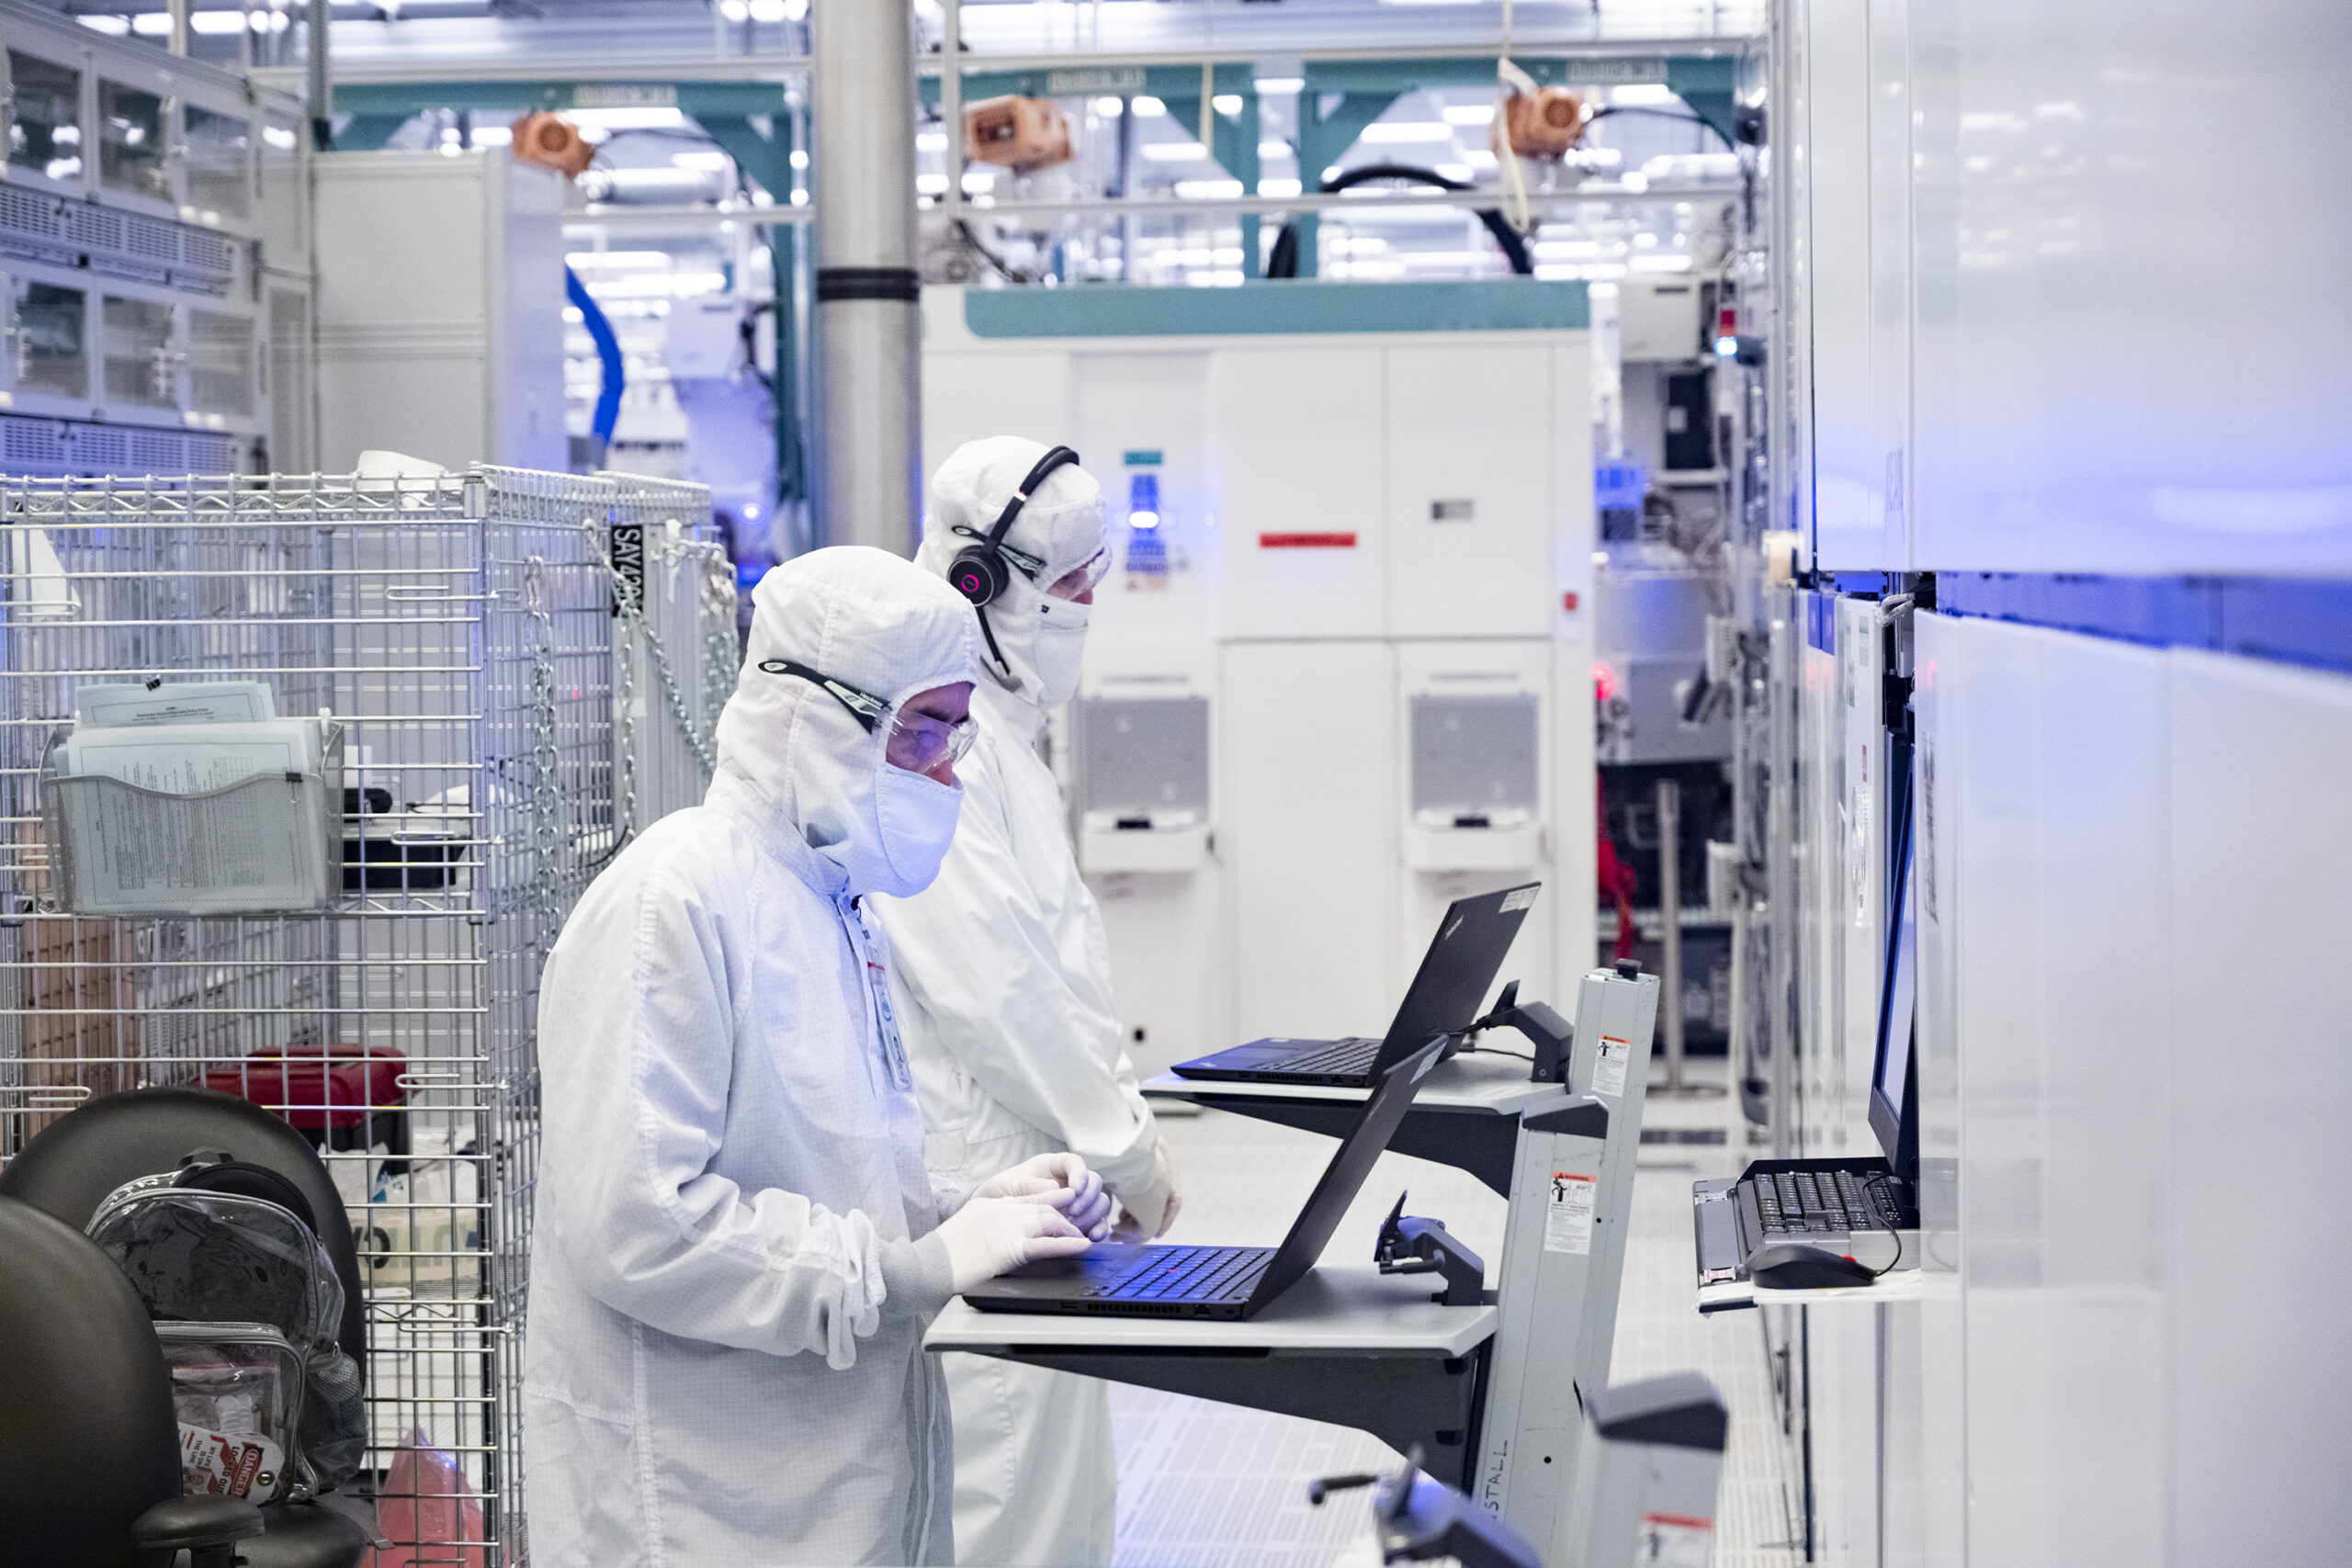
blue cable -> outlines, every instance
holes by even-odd
[[[565,267],[566,297],[582,312],[583,322],[596,348],[602,367],[601,389],[592,421],[592,431],[599,442],[608,447],[616,425],[619,407],[626,382],[624,359],[615,333],[607,318],[572,269]]]

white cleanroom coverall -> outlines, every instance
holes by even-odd
[[[876,901],[898,959],[892,975],[927,1130],[927,1161],[942,1190],[963,1190],[1035,1155],[1068,1148],[1097,1172],[1149,1235],[1161,1230],[1173,1204],[1173,1176],[1121,1041],[1100,913],[1074,863],[1057,784],[1036,749],[1047,711],[1073,694],[1088,606],[1049,597],[1042,589],[1104,547],[1103,505],[1095,480],[1068,466],[1050,474],[1018,515],[1005,539],[1041,565],[1034,583],[1016,569],[1007,592],[984,609],[1017,692],[984,673],[972,702],[979,737],[957,770],[967,795],[956,841],[932,887],[910,898]],[[956,1428],[956,1525],[959,1562],[969,1564],[1091,1564],[1109,1562],[1115,1517],[1116,1473],[1105,1386],[1100,1382],[976,1356],[945,1356]],[[969,538],[950,532],[959,524],[985,535],[1046,446],[1002,436],[961,446],[937,472],[920,564],[941,575]]]
[[[538,1016],[544,1117],[524,1371],[526,1506],[535,1560],[548,1567],[948,1562],[950,1430],[939,1376],[920,1338],[954,1283],[952,1240],[967,1217],[948,1219],[923,1167],[921,1119],[888,1008],[887,944],[859,894],[924,886],[953,830],[960,791],[883,761],[890,716],[872,734],[822,685],[760,666],[791,659],[895,705],[914,693],[976,679],[978,638],[968,608],[940,580],[879,550],[832,548],[776,568],[758,586],[747,664],[718,728],[718,773],[705,803],[650,827],[587,890],[548,960]]]

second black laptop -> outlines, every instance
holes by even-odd
[[[1432,1042],[1385,1072],[1353,1129],[1338,1150],[1279,1247],[1103,1245],[1074,1257],[1039,1260],[963,1292],[971,1306],[985,1312],[1246,1319],[1309,1272],[1410,1106],[1418,1087],[1442,1055],[1439,1043]]]
[[[1447,1037],[1449,1045],[1470,1027],[1541,887],[1538,882],[1455,900],[1447,910],[1385,1037],[1329,1039],[1268,1038],[1173,1066],[1173,1073],[1189,1079],[1369,1087],[1375,1075],[1437,1037]]]

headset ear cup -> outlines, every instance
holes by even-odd
[[[958,553],[951,562],[947,574],[949,583],[974,606],[985,606],[1003,592],[1008,584],[1007,570],[1001,558],[995,551],[983,548],[967,548]]]

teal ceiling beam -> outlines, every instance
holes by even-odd
[[[1336,164],[1369,125],[1374,122],[1407,91],[1417,90],[1421,82],[1402,87],[1335,85],[1325,75],[1321,63],[1308,63],[1299,100],[1298,162],[1303,190],[1317,190],[1323,181],[1323,170]],[[1318,275],[1318,216],[1302,211],[1289,220],[1297,235],[1297,277],[1308,278]]]
[[[1736,61],[1728,57],[1669,57],[1666,62],[1666,85],[1697,115],[1723,138],[1725,148],[1736,148]]]
[[[1203,70],[1199,65],[1080,67],[1012,71],[966,70],[962,79],[962,100],[967,105],[986,98],[1010,95],[1053,98],[1150,96],[1165,99],[1170,92],[1199,96]],[[1212,95],[1255,95],[1255,66],[1247,62],[1230,62],[1211,66]],[[936,107],[940,98],[940,78],[931,74],[919,79],[919,96],[925,107]]]
[[[562,110],[628,107],[682,107],[689,96],[706,112],[752,115],[779,112],[785,88],[775,82],[616,83],[510,80],[337,84],[335,93],[337,112],[373,116],[397,114],[401,120],[431,109]]]
[[[345,121],[339,104],[337,118],[342,127],[334,134],[333,150],[338,152],[366,152],[381,150],[393,134],[413,117],[413,113],[352,113]]]

